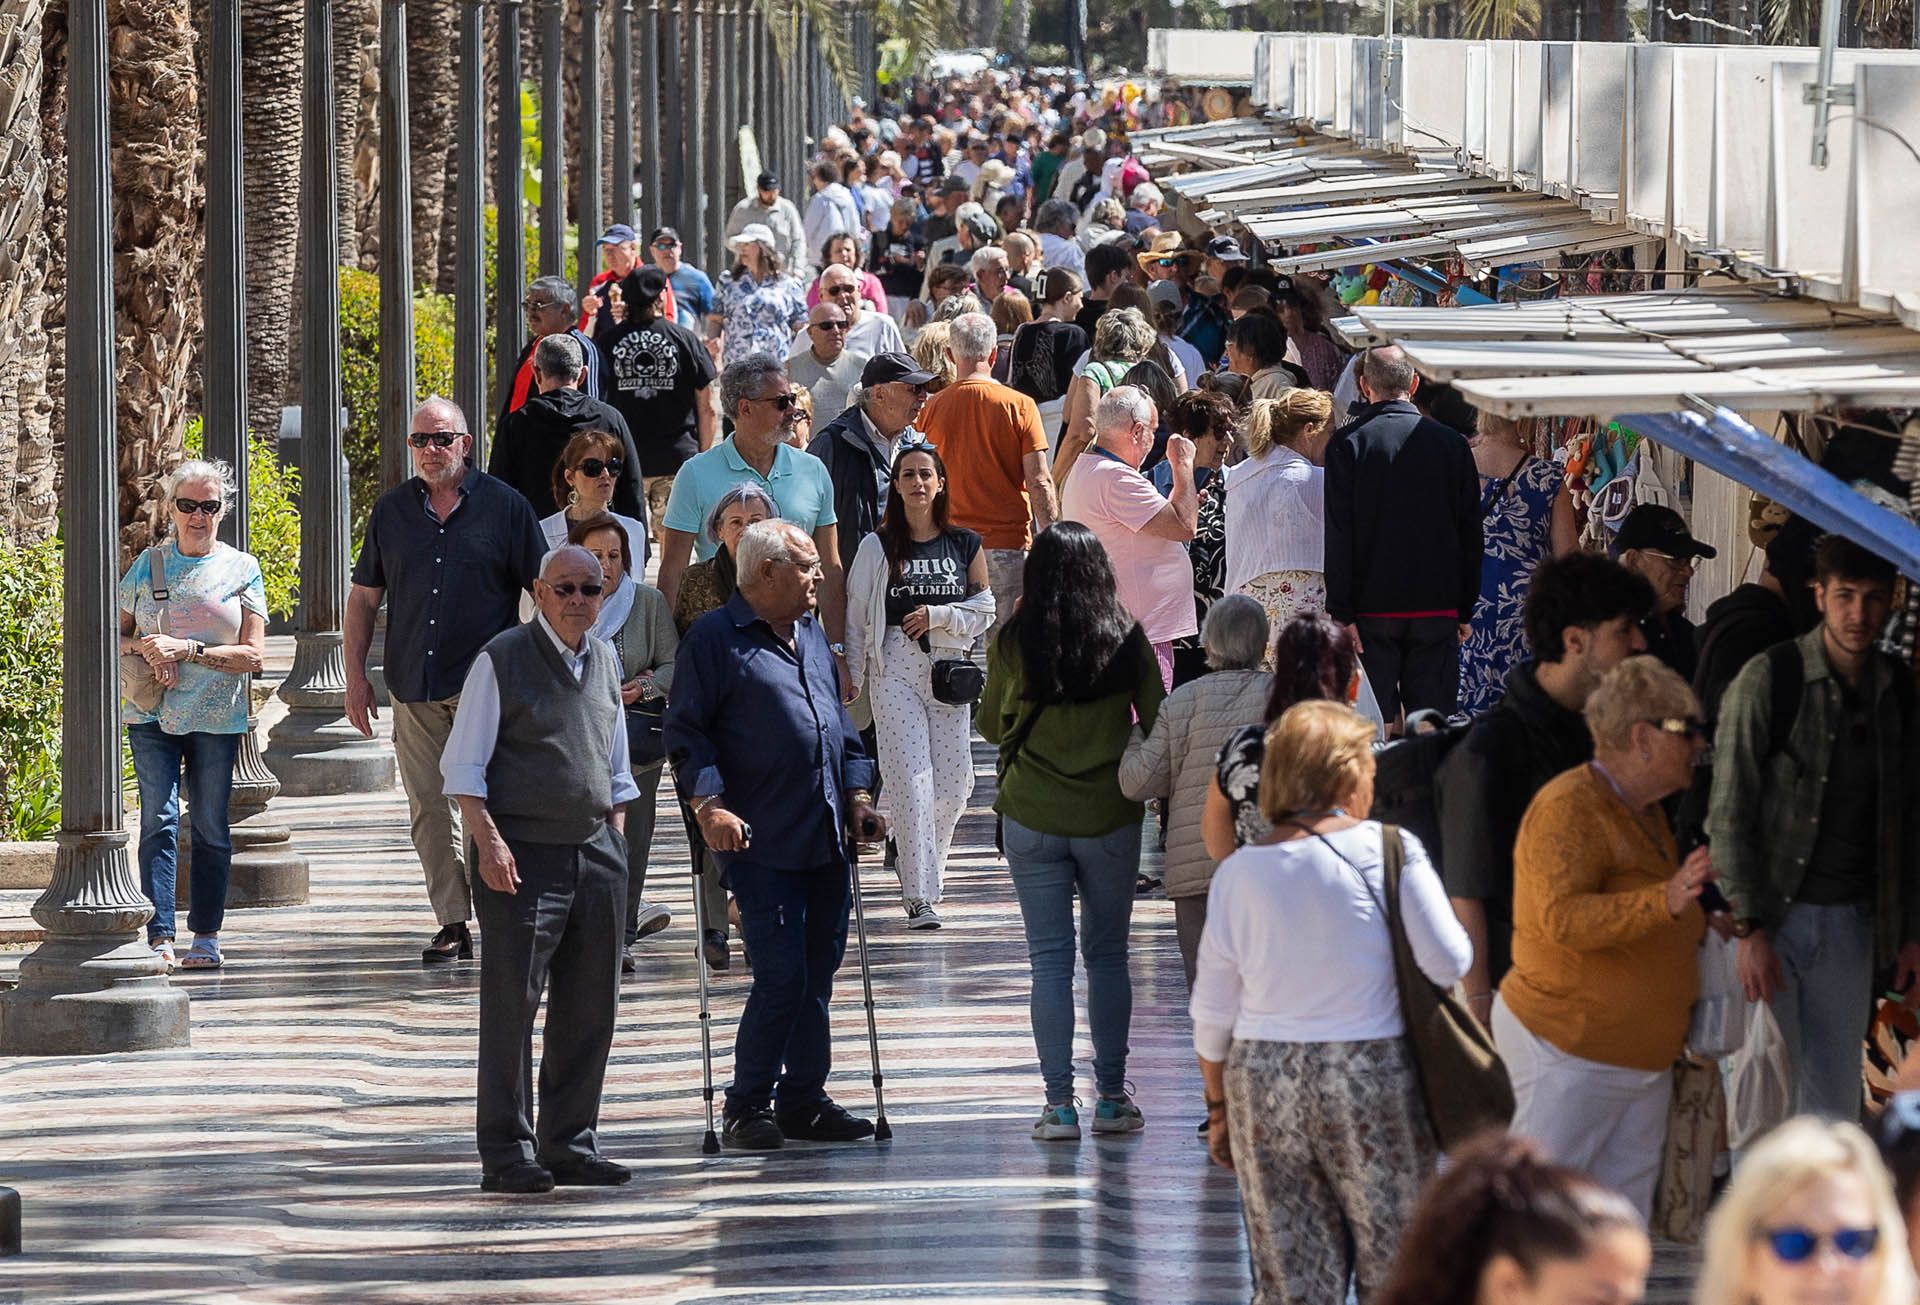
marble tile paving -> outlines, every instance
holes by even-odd
[[[22,1192],[27,1255],[0,1262],[0,1303],[73,1301],[324,1302],[730,1302],[740,1305],[897,1301],[1188,1303],[1246,1301],[1249,1291],[1236,1190],[1194,1137],[1200,1098],[1169,904],[1142,899],[1134,921],[1135,1004],[1130,1075],[1150,1125],[1140,1135],[1063,1145],[1032,1142],[1027,1130],[1042,1101],[1026,1012],[1026,962],[1017,906],[992,846],[991,757],[982,749],[976,805],[963,822],[940,933],[907,932],[892,875],[868,862],[864,883],[892,1143],[793,1147],[773,1155],[704,1157],[692,907],[678,816],[662,809],[650,895],[675,911],[673,926],[642,944],[642,972],[627,979],[604,1112],[604,1149],[639,1170],[632,1186],[519,1199],[481,1194],[470,1132],[477,964],[423,970],[417,957],[432,928],[398,793],[277,803],[312,862],[313,898],[306,907],[229,916],[226,971],[175,978],[193,994],[193,1048],[174,1053],[0,1062],[0,1181]],[[873,1102],[853,946],[836,996],[836,1096],[863,1113]],[[726,1081],[733,1024],[748,982],[736,948],[732,971],[715,977],[716,1081]],[[1670,1248],[1661,1255],[1651,1300],[1683,1300],[1688,1254]]]

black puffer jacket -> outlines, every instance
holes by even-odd
[[[850,567],[861,541],[878,527],[881,512],[880,483],[891,471],[867,435],[862,410],[850,407],[817,432],[806,450],[826,465],[833,483],[841,565]]]

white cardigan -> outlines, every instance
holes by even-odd
[[[886,629],[885,601],[889,567],[880,535],[870,532],[860,543],[846,581],[847,596],[845,638],[848,665],[856,690],[883,672],[881,647]],[[957,604],[928,605],[929,628],[928,641],[935,654],[966,655],[975,640],[992,626],[996,606],[991,589],[984,589]]]

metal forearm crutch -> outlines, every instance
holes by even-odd
[[[857,944],[862,981],[873,1084],[876,1096],[875,1141],[891,1140],[892,1131],[886,1116],[882,1074],[879,1060],[874,1001],[872,991],[861,885],[858,834],[848,840],[851,869],[852,894],[856,923]]]
[[[695,911],[696,925],[694,950],[698,976],[699,1016],[702,1062],[702,1091],[706,1114],[706,1130],[701,1149],[704,1154],[718,1154],[721,1149],[715,1127],[708,973],[703,944],[706,936],[704,908],[703,860],[709,853],[689,805],[679,793],[676,775],[674,776],[675,794],[687,832],[691,855],[691,882]]]

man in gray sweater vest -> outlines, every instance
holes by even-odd
[[[531,1194],[562,1185],[615,1185],[627,1182],[631,1171],[599,1155],[598,1118],[617,1006],[626,884],[623,804],[637,797],[619,699],[620,667],[611,646],[588,635],[601,607],[603,574],[592,553],[567,545],[546,554],[535,587],[537,618],[494,637],[472,664],[442,761],[445,793],[456,798],[479,853],[472,892],[482,933],[477,1129],[484,1190]],[[538,1129],[533,1124],[531,1029],[550,977],[551,989],[540,1067]]]

